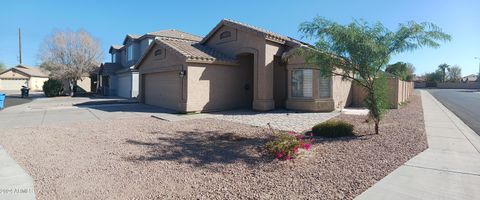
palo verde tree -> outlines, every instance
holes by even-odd
[[[77,81],[88,75],[98,67],[103,57],[101,46],[99,41],[93,38],[90,33],[89,33],[84,30],[79,30],[77,31],[59,31],[55,32],[50,36],[46,38],[43,44],[40,48],[39,57],[42,63],[40,67],[49,71],[52,78],[59,80],[67,80],[70,84],[70,91],[73,96],[73,88],[75,88]]]
[[[344,25],[330,21],[321,17],[316,17],[312,21],[301,23],[299,31],[303,33],[305,37],[317,40],[313,48],[306,48],[303,52],[308,63],[315,66],[319,66],[321,72],[326,76],[340,76],[345,80],[350,80],[363,87],[367,93],[365,101],[366,105],[369,110],[369,117],[375,122],[375,133],[379,134],[379,124],[383,113],[386,108],[385,103],[381,101],[383,94],[385,94],[385,87],[381,87],[379,83],[383,79],[382,74],[392,55],[417,49],[423,47],[440,47],[439,41],[449,41],[452,37],[445,33],[437,26],[429,22],[419,23],[412,21],[405,24],[399,24],[397,31],[391,31],[379,22],[373,24],[360,20],[355,20],[348,25]]]

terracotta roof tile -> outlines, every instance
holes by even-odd
[[[147,33],[147,35],[153,35],[157,37],[161,37],[170,38],[187,40],[194,41],[201,41],[202,39],[202,37],[201,37],[187,33],[182,31],[171,29],[167,30],[163,30],[154,32]]]
[[[300,46],[304,45],[308,46],[308,44],[299,40],[269,31],[255,26],[243,23],[229,19],[223,19],[210,33],[205,36],[201,42],[201,43],[205,43],[208,39],[210,37],[219,29],[224,25],[236,28],[237,29],[262,35],[264,37],[269,40],[290,45],[291,46]]]
[[[19,65],[14,68],[15,69],[31,76],[36,77],[48,77],[48,72],[42,69],[35,67],[28,67],[23,65]]]
[[[187,61],[202,61],[211,62],[218,61],[223,62],[236,63],[237,61],[236,59],[226,55],[212,48],[197,42],[193,42],[171,39],[166,39],[158,40],[157,41],[166,45],[178,53],[182,55],[187,58]]]

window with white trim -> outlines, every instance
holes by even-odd
[[[127,49],[127,60],[129,61],[133,60],[133,45],[129,45]]]
[[[291,91],[292,97],[312,97],[313,95],[313,70],[311,69],[297,69],[292,71],[292,75],[291,86],[292,86]]]
[[[322,76],[319,72],[318,83],[319,97],[322,98],[330,98],[331,96],[331,90],[330,86],[331,84],[330,77]]]
[[[112,61],[110,62],[115,63],[116,63],[116,53],[112,53]]]

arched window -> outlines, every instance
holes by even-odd
[[[229,31],[225,31],[220,34],[220,39],[224,39],[230,37],[231,37],[231,32]]]

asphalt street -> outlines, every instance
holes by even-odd
[[[432,89],[428,90],[433,96],[462,120],[466,124],[478,134],[480,135],[480,90],[456,89]]]

